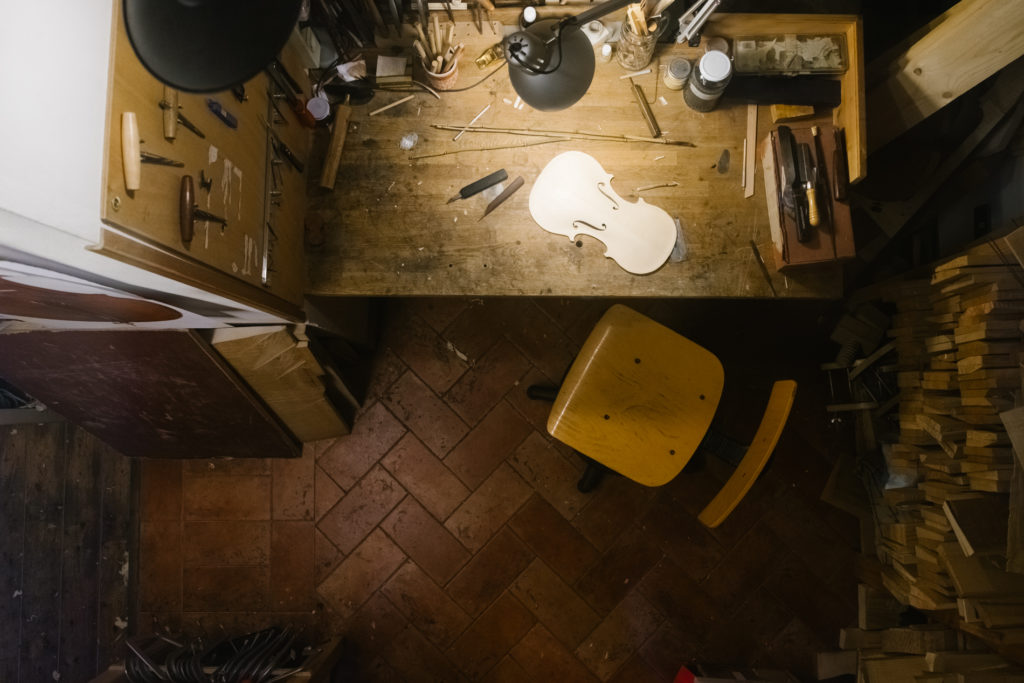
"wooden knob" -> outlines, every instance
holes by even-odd
[[[123,112],[121,126],[122,156],[125,184],[126,191],[134,191],[140,189],[141,175],[141,150],[138,126],[135,112]]]
[[[164,137],[172,141],[176,136],[176,132],[178,120],[178,91],[168,86],[164,86],[164,98],[161,104],[163,111],[163,123]]]
[[[819,212],[816,199],[816,193],[813,185],[810,183],[806,189],[806,193],[808,204],[808,221],[810,225],[815,227],[819,225]]]
[[[179,204],[180,212],[179,219],[180,237],[185,247],[189,247],[194,235],[195,206],[194,197],[195,193],[194,188],[194,183],[191,175],[184,175],[181,180],[179,199]]]

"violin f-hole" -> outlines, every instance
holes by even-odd
[[[608,194],[605,190],[605,183],[599,182],[597,185],[599,192],[607,198],[611,202],[613,210],[617,210],[620,208],[618,203],[616,199]]]
[[[586,221],[579,219],[573,221],[573,227],[578,228],[582,225],[593,230],[599,231],[603,231],[607,229],[607,224],[602,223],[599,227],[591,224]]]

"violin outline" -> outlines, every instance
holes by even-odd
[[[676,224],[667,212],[640,199],[635,202],[624,200],[611,186],[612,177],[596,159],[582,152],[570,151],[557,155],[544,168],[531,189],[529,206],[532,217],[545,231],[566,236],[573,242],[581,234],[595,238],[605,245],[605,256],[612,259],[626,271],[639,275],[650,273],[661,267],[669,257],[676,242]]]

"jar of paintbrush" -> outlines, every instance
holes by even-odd
[[[443,29],[435,14],[432,26],[423,27],[419,22],[415,24],[417,36],[413,43],[423,65],[430,85],[437,90],[449,90],[455,87],[458,77],[458,61],[464,49],[464,44],[454,42],[455,25],[451,24]]]
[[[664,17],[646,17],[643,3],[635,3],[628,6],[622,25],[620,37],[616,49],[616,59],[623,68],[629,71],[635,71],[643,69],[651,62],[658,39],[668,25]]]

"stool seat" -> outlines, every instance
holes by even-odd
[[[547,424],[548,432],[555,438],[622,475],[647,486],[660,486],[674,478],[690,460],[711,424],[724,388],[723,365],[713,353],[662,325],[622,305],[612,306],[596,325],[572,365],[556,397]]]

